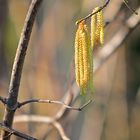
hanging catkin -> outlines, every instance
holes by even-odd
[[[93,70],[92,51],[90,39],[90,37],[87,26],[85,23],[85,21],[82,21],[79,25],[76,33],[75,42],[75,72],[77,85],[80,87],[81,93],[83,95],[89,86],[90,88],[93,83],[92,78],[93,80]]]
[[[83,83],[84,72],[83,61],[83,50],[82,35],[84,27],[84,23],[82,21],[79,25],[79,26],[76,33],[75,42],[75,69],[76,81],[78,85],[79,86],[81,87]]]
[[[92,49],[94,47],[95,39],[95,32],[96,28],[95,30],[96,26],[95,28],[96,20],[96,16],[94,14],[91,18],[91,43]],[[92,13],[94,13],[96,9],[92,11],[94,12]]]
[[[78,25],[78,27],[75,38],[75,72],[76,82],[77,84],[80,88],[81,94],[84,94],[89,88],[90,92],[93,92],[93,49],[94,45],[100,44],[103,45],[104,41],[104,34],[103,19],[103,15],[102,10],[97,13],[91,16],[91,32],[89,36],[89,34],[87,26],[85,23],[85,20],[80,21],[80,22]],[[97,7],[93,10],[93,14],[94,13],[99,10],[99,7]]]
[[[80,70],[79,57],[79,27],[76,33],[75,40],[75,72],[76,82],[78,85],[79,87],[80,85]]]
[[[92,46],[100,44],[103,45],[104,43],[104,31],[103,18],[103,14],[102,9],[101,11],[91,17],[91,42]],[[96,7],[93,11],[93,13],[98,10],[99,10],[99,7]]]
[[[100,33],[99,40],[101,41],[99,41],[102,46],[104,42],[104,31],[103,18],[103,14],[102,9],[101,11],[97,13],[97,25],[99,29],[99,35]]]

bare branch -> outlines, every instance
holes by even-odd
[[[80,23],[81,21],[86,20],[92,16],[93,15],[94,15],[102,10],[109,4],[110,0],[106,0],[105,4],[103,6],[99,7],[99,9],[94,12],[93,12],[85,17],[77,21],[76,20],[76,25]],[[128,4],[127,0],[123,0],[124,4],[126,5],[129,10],[137,15],[138,15],[138,11],[137,13],[136,10],[130,7]]]
[[[30,39],[30,35],[32,30],[33,25],[36,15],[37,12],[42,1],[43,0],[32,0],[31,4],[26,17],[24,25],[21,36],[19,42],[15,58],[12,71],[10,83],[9,88],[9,90],[7,104],[5,111],[4,118],[4,124],[9,127],[13,126],[12,125],[13,120],[15,111],[12,110],[17,104],[18,93],[20,84],[21,76],[22,72],[22,68],[23,66],[26,53],[28,44]],[[9,140],[10,138],[10,136],[6,138],[4,137],[6,136],[10,133],[5,131],[4,131],[2,135],[2,139],[5,140]]]
[[[79,111],[81,111],[93,101],[91,100],[88,101],[88,102],[83,105],[79,108]]]
[[[27,122],[35,122],[38,123],[36,122],[41,123],[45,123],[49,124],[54,122],[55,120],[54,121],[53,117],[42,116],[36,115],[18,115],[20,116],[15,116],[14,119],[15,120],[12,122],[16,123]]]
[[[102,6],[96,11],[92,13],[81,19],[77,21],[76,20],[76,25],[80,23],[81,21],[86,20],[92,16],[93,15],[101,11],[102,10],[109,4],[110,0],[106,0],[105,4]]]
[[[5,138],[10,137],[8,136],[14,135],[27,140],[37,140],[37,139],[30,136],[22,133],[14,129],[8,127],[1,123],[0,122],[0,127],[4,130],[8,132],[9,132],[6,136],[5,134]]]
[[[60,135],[63,140],[70,140],[66,135],[64,130],[60,123],[56,122],[54,122],[53,125],[58,131]]]
[[[137,13],[136,10],[129,6],[128,1],[127,0],[123,0],[123,1],[129,10],[137,15],[138,15],[138,11]]]
[[[19,108],[23,106],[24,105],[26,105],[32,103],[47,103],[54,104],[63,105],[65,108],[73,110],[81,111],[88,105],[93,101],[91,100],[90,100],[86,103],[80,107],[79,108],[77,107],[72,107],[68,105],[63,102],[59,101],[48,100],[38,99],[32,99],[25,101],[20,103],[19,102],[17,107]]]
[[[56,121],[51,117],[42,116],[34,115],[28,115],[30,116],[26,115],[18,115],[20,116],[15,116],[14,121],[14,123],[28,122],[43,123],[50,124],[57,129],[60,135],[63,140],[70,140],[66,135],[61,125],[61,124]]]
[[[74,95],[72,89],[71,88],[71,84],[69,87],[69,93],[64,96],[64,99],[61,100],[64,100],[67,105],[71,105],[73,98]],[[58,120],[64,116],[65,116],[66,112],[67,114],[67,110],[63,105],[57,113],[55,117],[56,120]]]

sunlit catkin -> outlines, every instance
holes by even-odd
[[[97,20],[96,25],[97,23],[96,28],[95,36],[96,40],[96,44],[99,44],[99,42],[102,46],[104,42],[104,31],[103,18],[103,14],[102,9],[101,11],[97,13]],[[99,9],[98,6],[97,8]]]
[[[104,29],[103,24],[100,30],[100,44],[103,45],[104,43]]]
[[[82,38],[83,54],[83,62],[84,70],[83,85],[81,85],[86,87],[87,83],[88,83],[89,75],[89,63],[88,54],[88,50],[90,46],[89,47],[89,42],[90,42],[88,33],[86,25],[84,27],[83,33],[81,34]]]
[[[83,68],[83,52],[82,39],[81,35],[83,31],[84,25],[83,21],[82,23],[79,24],[76,34],[75,41],[75,71],[76,81],[78,85],[78,86],[82,86],[81,85],[83,82],[84,69]]]
[[[95,43],[95,45],[99,45],[99,44],[103,45],[104,41],[104,31],[103,18],[103,14],[102,9],[101,11],[91,16],[91,46],[93,47]],[[93,13],[99,10],[99,7],[96,7],[93,11]]]
[[[82,93],[82,94],[85,93],[86,87],[87,89],[88,82],[90,75],[90,67],[89,54],[90,42],[90,38],[87,27],[85,23],[85,21],[82,21],[79,25],[76,33],[75,42],[75,72],[77,85],[79,86]]]
[[[80,72],[79,59],[79,28],[76,33],[75,40],[75,72],[76,82],[78,85],[79,87],[80,85]]]
[[[104,31],[103,18],[103,14],[102,9],[101,11],[97,13],[97,26],[100,26],[98,27],[99,29],[100,34],[100,38],[99,41],[100,39],[100,44],[103,45],[104,41]]]
[[[94,47],[95,37],[95,16],[94,14],[91,18],[91,47],[93,48]],[[95,11],[94,9],[93,12]]]

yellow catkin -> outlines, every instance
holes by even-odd
[[[97,18],[97,14],[93,15],[94,18],[95,16],[95,27],[94,32],[96,32],[92,34],[96,37],[94,37],[95,39],[94,38],[95,41],[94,42],[97,46],[99,44],[100,40],[100,27],[98,23],[99,23],[98,19]],[[98,8],[100,7],[97,7],[92,11],[94,12],[100,9]]]
[[[84,82],[83,80],[84,76],[84,72],[83,59],[83,50],[82,35],[84,27],[84,23],[82,21],[79,25],[78,29],[76,33],[75,42],[75,69],[76,81],[78,85],[78,86],[82,86]]]
[[[96,22],[97,25],[95,34],[96,38],[96,43],[99,44],[99,42],[102,46],[104,42],[104,31],[103,18],[103,12],[101,11],[97,13],[97,24]]]
[[[103,45],[104,43],[104,32],[103,21],[102,24],[100,31],[100,44]]]
[[[76,82],[78,85],[79,87],[80,85],[80,72],[79,59],[79,30],[77,30],[75,38],[75,72]]]
[[[86,36],[86,38],[87,42],[86,40],[87,44],[87,57],[88,61],[87,59],[88,63],[88,67],[87,76],[88,76],[86,86],[88,86],[91,92],[92,90],[93,92],[93,47],[91,45],[91,40],[90,35],[89,35],[87,26],[85,26]]]
[[[97,21],[99,21],[100,31],[100,44],[103,45],[104,41],[104,31],[103,18],[103,12],[101,10],[98,14],[97,12]],[[97,24],[98,24],[98,23],[97,22]]]
[[[95,37],[95,28],[96,23],[95,19],[96,21],[95,16],[94,14],[91,18],[91,47],[93,48],[94,47]],[[92,11],[95,12],[95,10]]]
[[[80,72],[79,70],[80,74],[80,87],[83,86],[84,82],[84,69],[83,56],[83,49],[82,36],[82,30],[84,29],[80,30],[79,35],[79,64]]]
[[[84,70],[83,85],[81,85],[86,87],[89,77],[89,67],[88,52],[88,46],[89,48],[88,44],[88,40],[89,42],[86,30],[84,29],[83,33],[82,34],[82,42],[83,46],[82,44],[83,48],[83,62]]]
[[[84,21],[80,23],[78,29],[76,33],[75,42],[75,69],[76,81],[78,85],[80,88],[81,94],[84,94],[86,89],[87,89],[88,82],[90,77],[90,69],[89,52],[90,47],[91,49],[90,42],[90,38],[87,27]]]

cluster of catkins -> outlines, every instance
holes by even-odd
[[[80,88],[80,92],[82,95],[86,93],[87,89],[89,89],[92,93],[93,91],[93,49],[94,45],[99,45],[97,44],[103,45],[104,41],[104,31],[103,18],[103,14],[101,10],[100,12],[99,12],[91,17],[91,31],[89,34],[88,28],[85,21],[84,20],[79,23],[75,38],[75,72],[76,82],[77,84]],[[99,10],[99,6],[92,11],[94,12],[98,10]]]

